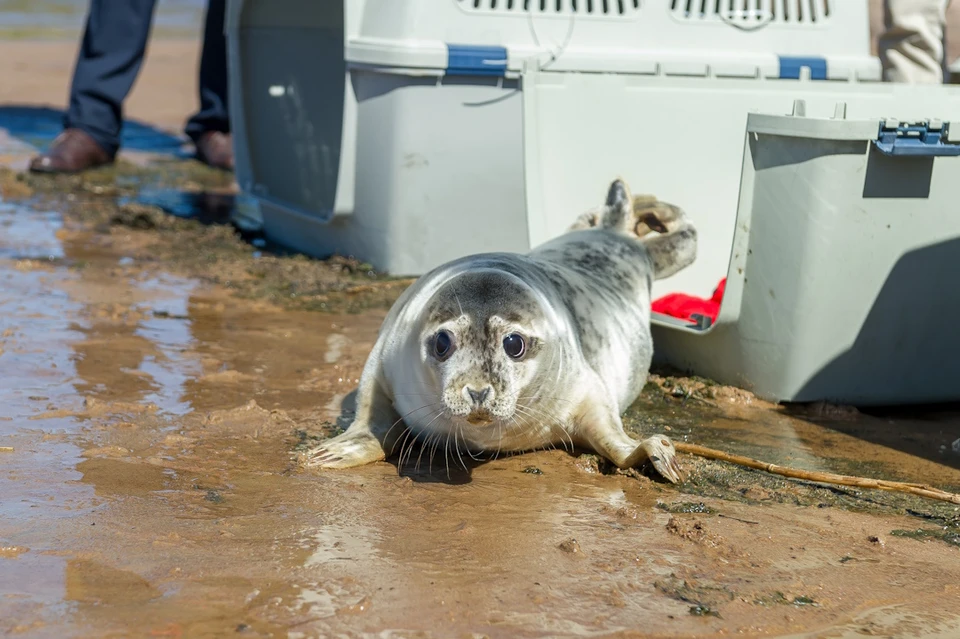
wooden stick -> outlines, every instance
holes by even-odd
[[[789,468],[736,455],[694,444],[679,442],[673,442],[678,451],[709,459],[723,461],[791,478],[840,485],[907,493],[960,505],[960,494],[951,493],[924,484],[908,483],[874,479]]]

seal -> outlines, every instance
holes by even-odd
[[[672,275],[695,261],[698,234],[682,209],[649,196],[632,197],[625,182],[618,178],[611,183],[603,204],[581,215],[566,232],[526,253],[482,253],[457,259],[426,273],[405,290],[387,314],[360,377],[355,417],[345,432],[319,443],[300,458],[305,467],[348,468],[384,459],[400,448],[401,460],[409,442],[455,452],[463,463],[463,454],[519,452],[562,445],[592,449],[623,470],[649,461],[662,476],[676,484],[684,479],[672,441],[660,433],[637,442],[625,433],[620,416],[639,394],[648,378],[653,349],[650,325],[652,281]]]

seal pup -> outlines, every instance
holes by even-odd
[[[623,179],[611,182],[603,205],[582,214],[565,233],[524,255],[512,253],[475,254],[449,262],[423,275],[400,296],[387,315],[360,377],[354,421],[343,433],[319,443],[300,458],[305,467],[348,468],[384,459],[400,448],[415,440],[444,450],[473,456],[475,452],[516,452],[565,445],[590,448],[624,470],[649,461],[662,476],[675,484],[684,478],[671,439],[660,433],[638,442],[626,435],[620,416],[638,396],[647,379],[653,351],[650,323],[652,281],[674,274],[695,260],[697,231],[681,209],[646,195],[632,198]]]

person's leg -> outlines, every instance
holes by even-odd
[[[107,0],[91,0],[85,31],[76,63],[70,90],[69,108],[64,118],[64,133],[55,140],[48,152],[34,160],[30,167],[35,170],[53,172],[82,170],[112,161],[120,146],[123,104],[137,77],[143,60],[151,27],[156,0],[126,0],[122,2],[111,2]]]
[[[946,18],[945,18],[942,42],[943,46],[943,63],[944,83],[951,83],[951,73],[950,68],[952,63],[956,58],[952,59],[949,57],[950,53],[950,47],[948,43],[948,38],[951,32],[947,27]],[[944,14],[948,10],[953,3],[953,0],[946,0],[944,4]]]
[[[143,61],[150,32],[156,0],[127,0],[120,2],[105,0],[91,0],[87,26],[73,77],[69,109],[65,118],[65,127],[81,128],[112,154],[119,150],[122,124],[122,106],[137,77]]]
[[[879,54],[883,67],[883,77],[884,81],[920,84],[935,84],[944,82],[944,31],[946,19],[945,12],[950,0],[884,0],[884,17],[885,31],[880,35],[878,43]]]
[[[196,143],[198,159],[211,165],[230,170],[233,166],[227,91],[227,47],[224,33],[226,0],[209,0],[207,4],[203,45],[199,69],[199,91],[200,109],[186,122],[185,133]]]

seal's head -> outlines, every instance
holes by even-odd
[[[544,361],[551,353],[551,334],[548,309],[532,288],[517,277],[493,268],[471,270],[455,277],[440,288],[427,305],[421,335],[421,357],[438,398],[454,422],[480,429],[515,417],[518,400],[524,399],[524,391],[545,369]]]

